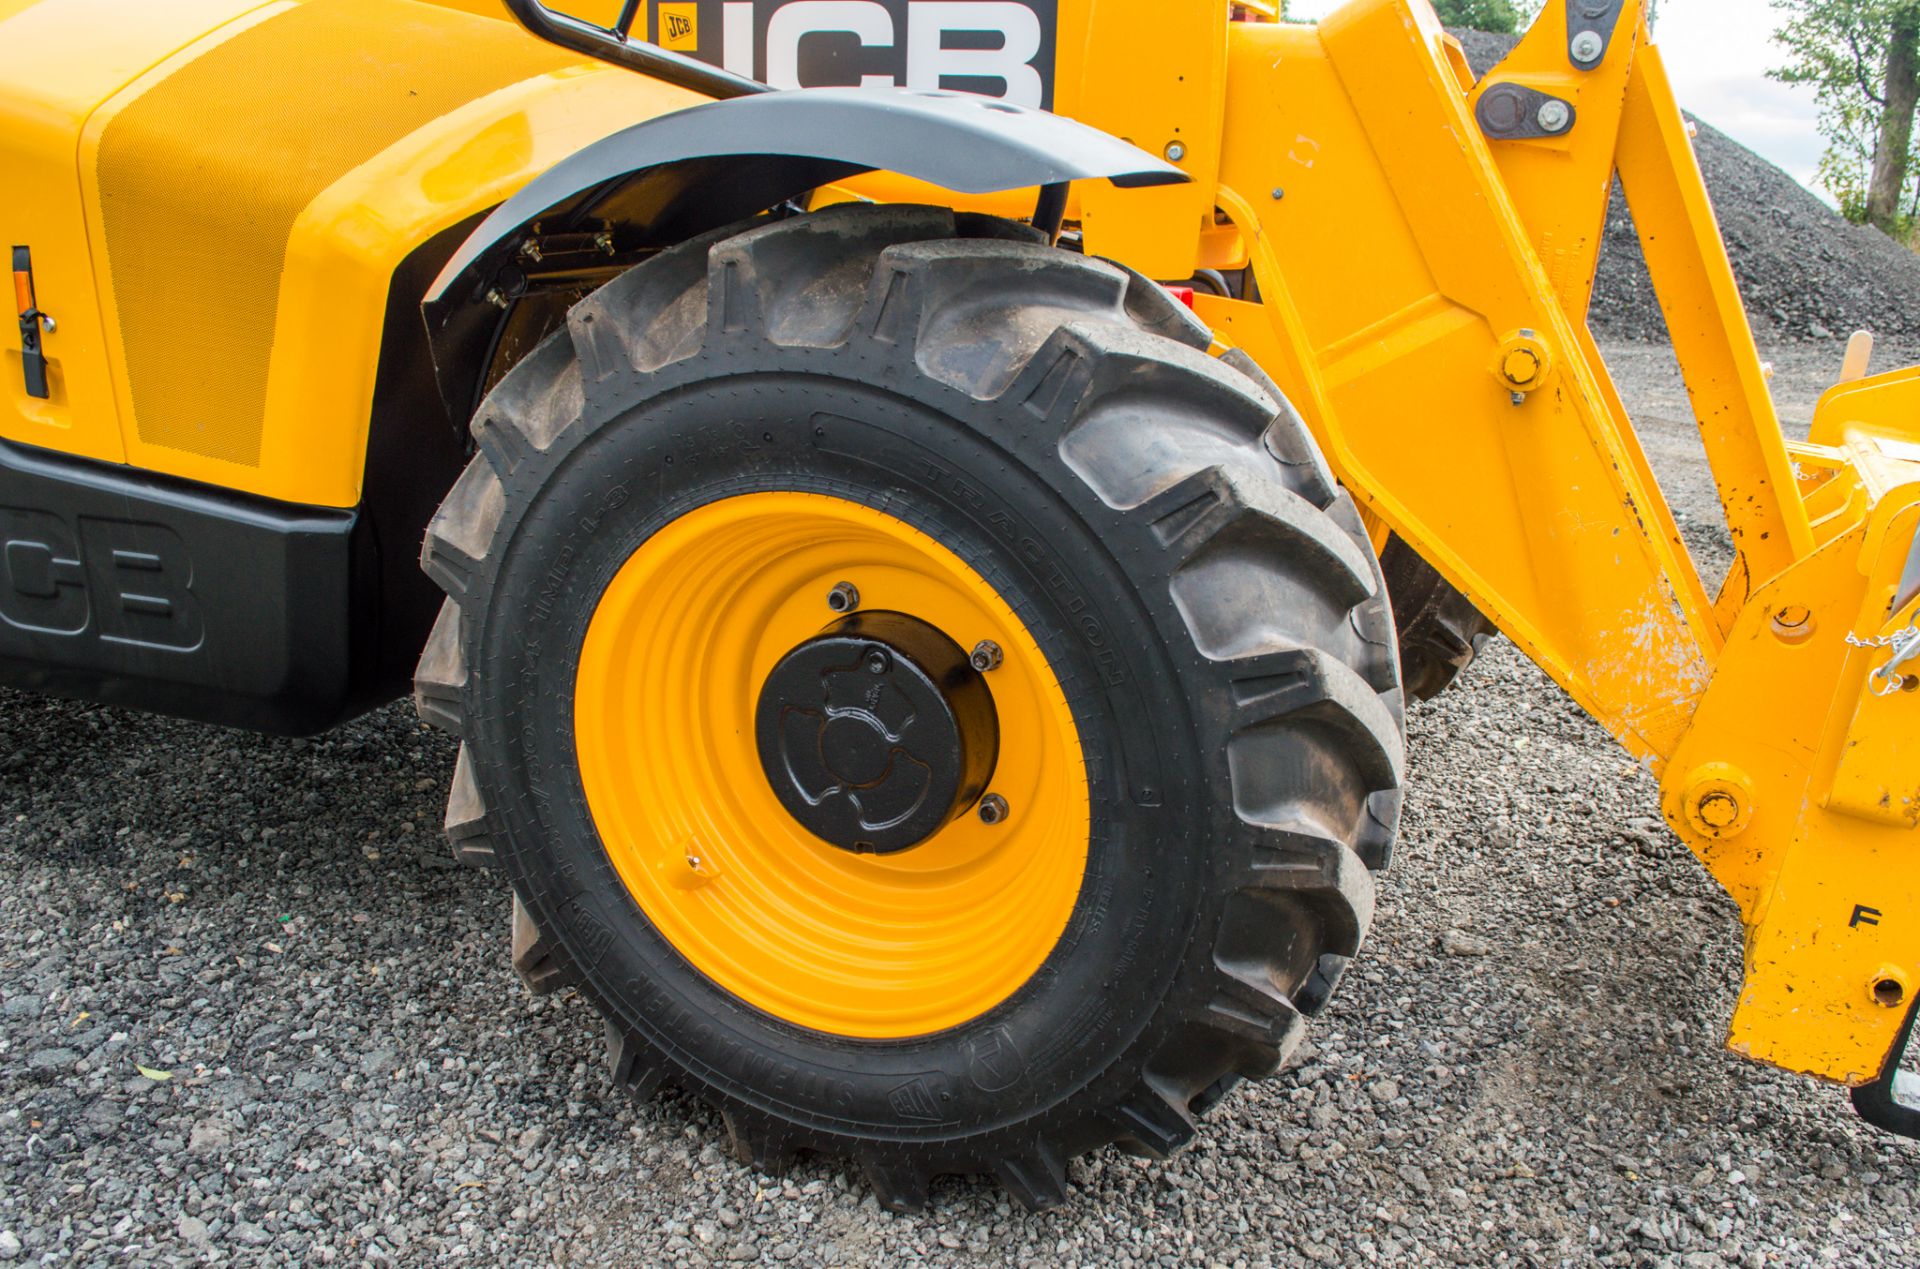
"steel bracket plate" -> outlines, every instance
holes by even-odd
[[[1604,61],[1624,5],[1624,0],[1566,0],[1566,30],[1568,57],[1571,64],[1581,70],[1592,70]],[[1584,44],[1595,49],[1590,58],[1579,57],[1576,51]],[[1597,45],[1589,38],[1582,42],[1582,37],[1586,32],[1598,37]]]
[[[1489,85],[1480,95],[1475,105],[1475,118],[1483,133],[1491,140],[1510,140],[1544,138],[1563,136],[1573,128],[1577,115],[1572,103],[1548,93],[1514,82],[1500,82]]]

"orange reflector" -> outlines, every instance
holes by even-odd
[[[31,269],[30,247],[15,244],[10,251],[16,301],[16,314],[24,319],[35,307]]]

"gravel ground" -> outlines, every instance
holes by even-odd
[[[1411,714],[1412,784],[1403,847],[1383,890],[1372,943],[1292,1072],[1227,1098],[1192,1151],[1152,1168],[1111,1151],[1074,1163],[1072,1205],[1045,1217],[1019,1214],[984,1180],[944,1180],[926,1216],[888,1217],[843,1167],[815,1160],[776,1180],[725,1158],[719,1124],[703,1106],[670,1096],[641,1107],[608,1093],[595,1018],[575,997],[528,1001],[507,966],[507,899],[494,880],[450,865],[437,827],[454,749],[398,705],[312,742],[268,739],[0,692],[0,1260],[53,1263],[632,1265],[731,1262],[1106,1265],[1372,1264],[1913,1265],[1919,1257],[1920,1149],[1863,1127],[1839,1091],[1733,1059],[1718,1046],[1738,978],[1736,911],[1656,818],[1654,783],[1510,645],[1497,644],[1454,692]],[[1638,343],[1611,350],[1624,390],[1698,546],[1722,551],[1708,482],[1679,471],[1699,453],[1665,349]],[[1777,348],[1776,393],[1796,430],[1838,358],[1837,344]]]

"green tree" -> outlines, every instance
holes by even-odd
[[[1773,38],[1790,55],[1787,64],[1767,72],[1781,82],[1813,86],[1820,131],[1826,143],[1816,176],[1850,219],[1871,224],[1890,234],[1898,234],[1915,209],[1907,178],[1916,165],[1913,129],[1916,103],[1920,101],[1920,0],[1771,0],[1782,21]]]
[[[1444,26],[1507,34],[1517,33],[1523,18],[1523,7],[1510,0],[1434,0],[1434,8]]]

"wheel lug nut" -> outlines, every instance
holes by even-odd
[[[852,611],[860,605],[860,595],[858,590],[851,582],[841,581],[832,588],[827,598],[828,608],[837,613],[844,613]]]
[[[980,800],[978,807],[978,814],[981,821],[988,825],[996,825],[1004,821],[1010,813],[1008,804],[1005,798],[995,793],[989,793]]]
[[[1002,650],[996,642],[989,640],[982,640],[975,645],[970,654],[969,661],[973,669],[983,674],[999,667],[1003,660]]]

